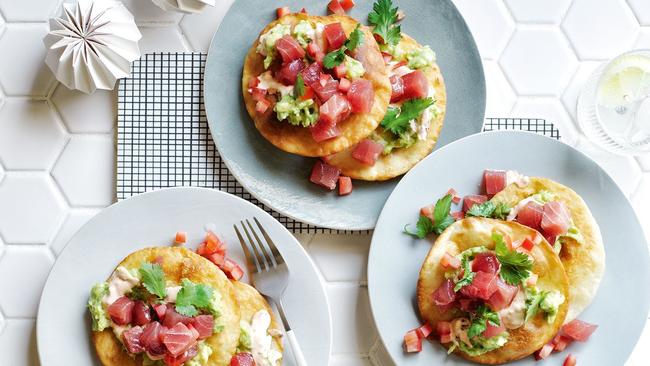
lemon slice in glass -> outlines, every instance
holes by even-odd
[[[615,108],[620,106],[624,106],[628,104],[648,96],[650,93],[650,58],[644,55],[634,54],[623,55],[609,64],[602,74],[597,93],[598,105]]]

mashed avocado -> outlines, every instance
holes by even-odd
[[[400,61],[405,60],[407,52],[405,51],[403,47],[401,47],[401,41],[399,44],[395,45],[381,44],[379,49],[383,52],[390,54],[396,61]]]
[[[408,62],[408,67],[414,69],[418,69],[433,65],[436,60],[436,56],[433,50],[428,46],[424,46],[412,51],[406,54],[406,58]]]
[[[489,338],[485,338],[481,336],[477,336],[471,340],[473,347],[469,347],[462,342],[458,342],[458,348],[462,351],[471,356],[478,356],[499,348],[507,343],[509,334],[506,331],[496,336]]]
[[[539,308],[546,313],[546,318],[549,323],[554,322],[558,311],[559,306],[565,301],[565,297],[559,292],[554,290],[553,291],[547,292],[539,304]]]
[[[346,55],[345,58],[344,63],[346,67],[346,73],[347,77],[351,80],[356,79],[361,77],[365,74],[365,70],[361,62],[351,57]]]
[[[306,47],[310,41],[312,41],[315,37],[315,28],[311,24],[311,23],[305,20],[302,20],[295,25],[293,30],[293,34],[295,38],[302,47]]]
[[[105,283],[100,283],[93,286],[88,303],[88,307],[92,316],[92,331],[102,331],[110,326],[110,321],[106,312],[103,306],[102,300],[109,292],[109,288],[108,283],[104,282]]]
[[[317,122],[319,115],[317,106],[312,99],[302,100],[298,100],[290,95],[284,95],[279,102],[276,103],[274,110],[279,121],[287,120],[292,125],[296,126],[309,127],[313,125]]]
[[[545,190],[542,190],[537,193],[531,196],[532,199],[538,203],[542,205],[551,201],[555,200],[555,196],[554,194],[550,192]]]
[[[417,140],[416,134],[408,131],[400,135],[396,135],[389,131],[385,130],[380,133],[375,131],[371,134],[370,138],[374,141],[380,143],[385,146],[382,155],[387,155],[391,153],[394,149],[403,148],[407,148],[414,144]]]
[[[208,364],[209,357],[213,352],[212,348],[204,341],[198,342],[198,354],[193,358],[185,363],[184,366],[203,366]]]
[[[240,332],[239,343],[237,348],[237,352],[247,352],[251,351],[252,347],[251,332],[251,326],[248,322],[241,320],[240,323]]]
[[[270,65],[272,63],[275,51],[275,44],[277,40],[281,38],[285,35],[290,35],[290,26],[285,24],[278,24],[259,37],[259,44],[257,48],[257,52],[266,57],[264,61],[264,66],[266,70]]]
[[[161,360],[152,360],[148,357],[146,353],[144,353],[143,356],[142,362],[142,366],[166,366],[164,362]]]

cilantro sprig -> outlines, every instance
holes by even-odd
[[[468,337],[472,338],[481,334],[487,329],[487,322],[494,326],[499,326],[500,324],[499,316],[496,312],[492,311],[486,306],[482,303],[477,309],[474,318],[473,316],[472,322],[467,332]]]
[[[305,85],[303,77],[299,74],[296,79],[294,86],[293,92],[294,96],[296,99],[302,97],[305,93]]]
[[[358,24],[354,30],[350,35],[346,41],[343,46],[336,50],[332,51],[325,55],[323,62],[323,66],[328,69],[331,69],[341,64],[345,59],[345,51],[353,51],[363,43],[363,33],[360,28],[360,24]]]
[[[466,213],[466,217],[482,217],[499,219],[503,220],[506,219],[511,210],[511,209],[507,204],[503,203],[498,203],[496,204],[491,201],[487,201],[481,204],[476,204],[471,207]]]
[[[384,44],[393,45],[397,45],[401,39],[401,26],[395,24],[398,20],[398,8],[393,6],[392,0],[379,0],[373,4],[373,11],[368,16],[369,23],[374,26],[373,33],[380,37]]]
[[[404,228],[404,232],[409,235],[422,239],[431,233],[441,234],[443,231],[455,221],[450,213],[452,198],[452,194],[447,194],[436,202],[433,214],[433,221],[426,216],[420,215],[417,223],[415,232],[410,232],[408,223]]]
[[[209,286],[201,284],[195,284],[187,279],[182,279],[182,287],[177,294],[176,303],[176,311],[180,314],[186,316],[194,316],[198,314],[198,308],[205,308],[209,306],[213,296],[213,289]]]
[[[149,293],[156,296],[161,299],[166,296],[166,286],[165,275],[162,268],[159,264],[143,263],[139,269],[139,272],[143,285]]]
[[[408,100],[402,104],[401,108],[397,108],[389,107],[381,123],[382,127],[396,135],[400,135],[406,131],[409,126],[410,121],[417,118],[428,108],[436,102],[430,97],[426,98],[417,98]]]
[[[508,249],[501,234],[495,232],[492,234],[492,238],[495,243],[495,254],[501,265],[500,271],[500,275],[503,280],[509,284],[516,286],[525,281],[530,275],[533,263],[529,256],[523,253]]]
[[[466,286],[470,285],[474,279],[476,273],[472,271],[471,266],[470,260],[468,256],[464,256],[461,260],[461,264],[463,268],[463,277],[455,283],[454,291],[457,292]]]

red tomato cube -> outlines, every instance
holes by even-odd
[[[426,338],[432,333],[433,329],[433,327],[428,323],[426,323],[421,326],[417,328],[416,327],[416,332],[419,337],[422,338]]]
[[[339,0],[341,6],[345,11],[349,11],[351,9],[355,6],[355,4],[354,0]]]
[[[311,172],[310,181],[316,184],[326,188],[330,190],[334,190],[336,188],[336,184],[340,175],[340,171],[339,169],[319,160],[317,160]]]
[[[284,6],[276,9],[277,17],[278,19],[288,14],[290,14],[290,8],[286,6]]]
[[[181,245],[185,243],[186,243],[187,237],[187,233],[182,231],[180,231],[176,233],[175,238],[175,244],[177,245]]]
[[[420,352],[422,349],[422,340],[417,334],[416,330],[408,331],[404,337],[404,347],[406,352],[409,353]]]
[[[328,9],[333,13],[339,15],[343,15],[345,14],[345,10],[342,6],[339,0],[331,0],[328,5]]]
[[[441,260],[441,265],[445,268],[451,268],[456,269],[460,268],[461,264],[461,260],[447,253],[445,253]]]
[[[577,364],[577,360],[575,356],[573,354],[569,354],[566,358],[563,363],[563,366],[574,366]]]
[[[350,177],[342,176],[340,176],[338,180],[339,188],[339,195],[342,196],[347,195],[351,193],[353,189],[352,181]]]

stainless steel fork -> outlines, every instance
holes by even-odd
[[[286,317],[282,303],[282,297],[289,282],[289,270],[284,259],[274,243],[260,223],[257,218],[253,218],[270,252],[269,252],[255,229],[249,220],[241,221],[240,224],[246,237],[244,238],[237,225],[233,225],[246,257],[246,265],[253,284],[257,290],[271,300],[275,304],[286,332],[294,356],[298,366],[306,366],[307,364],[295,335]]]

